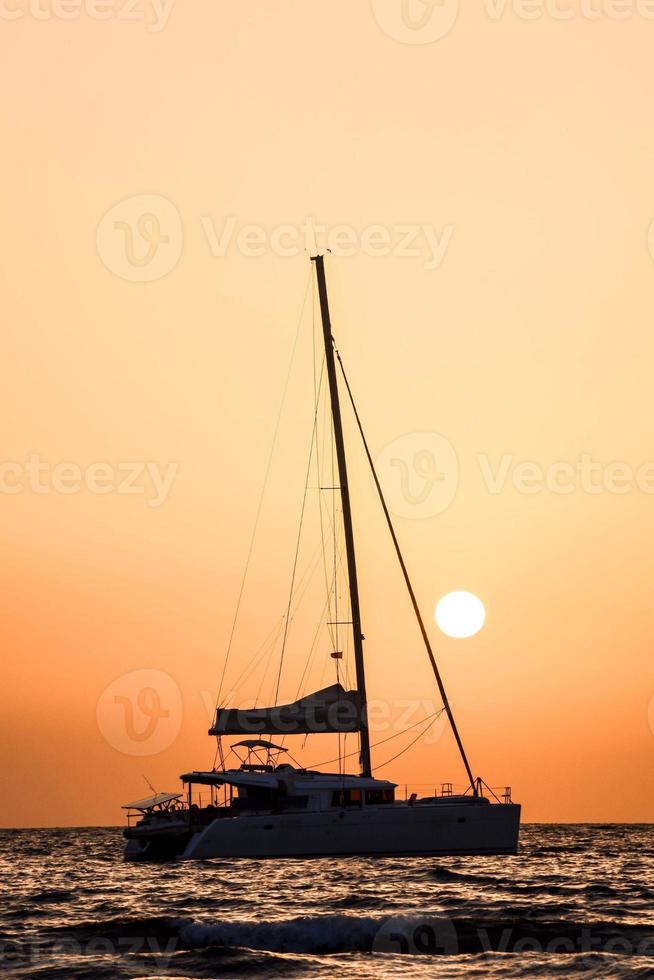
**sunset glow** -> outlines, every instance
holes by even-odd
[[[327,449],[306,476],[321,363],[314,359],[316,311],[309,252],[325,252],[334,332],[430,638],[474,769],[496,788],[511,783],[528,821],[649,821],[652,817],[653,698],[654,365],[654,132],[652,121],[654,24],[638,18],[527,19],[510,12],[495,21],[478,5],[428,4],[430,35],[419,38],[390,3],[265,1],[251,4],[174,3],[157,19],[32,16],[29,11],[2,25],[4,207],[2,240],[2,455],[0,470],[3,683],[0,690],[0,757],[7,793],[0,821],[8,826],[119,824],[121,802],[178,786],[180,772],[213,764],[216,741],[208,736],[218,695],[237,706],[275,695],[285,623],[289,624],[278,702],[352,678],[351,627],[315,630],[325,599],[318,537],[331,535],[332,458]],[[415,725],[442,707],[349,405],[344,402],[369,699],[377,704],[373,742]],[[392,776],[402,785],[465,784],[465,772],[445,724],[398,758]],[[434,623],[435,602],[460,587],[484,600],[461,617],[444,610]],[[337,736],[324,748],[311,736],[290,746],[303,765],[337,755]],[[300,554],[290,615],[289,596],[305,482],[307,547]],[[408,733],[372,753],[380,765],[412,742]],[[248,571],[222,689],[221,678],[246,564]],[[347,592],[330,618],[348,622]],[[346,735],[347,763],[356,766],[356,738]],[[317,433],[330,433],[321,407]]]

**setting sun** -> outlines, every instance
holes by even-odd
[[[441,598],[436,607],[435,614],[436,622],[440,630],[446,635],[453,638],[462,639],[472,637],[480,631],[485,623],[486,613],[484,605],[478,597],[466,591],[458,591],[447,594]]]

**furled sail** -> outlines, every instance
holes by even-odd
[[[350,733],[361,731],[360,699],[357,691],[347,691],[338,683],[290,704],[273,707],[247,709],[217,708],[213,727],[209,731],[209,735],[247,735],[272,734],[283,735],[323,733]]]

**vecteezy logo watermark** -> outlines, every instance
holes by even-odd
[[[145,24],[149,33],[159,33],[166,27],[175,0],[12,0],[0,0],[0,20],[15,21],[25,18],[41,21],[60,20],[65,21],[78,20],[85,17],[91,20],[101,21],[114,20]]]
[[[309,216],[301,224],[282,224],[271,227],[241,220],[233,214],[217,221],[207,213],[200,215],[200,223],[212,257],[221,258],[234,251],[248,258],[259,258],[267,254],[289,259],[306,253],[312,255],[327,251],[340,258],[349,258],[361,254],[373,258],[393,257],[399,259],[422,260],[423,269],[431,271],[441,268],[451,245],[455,230],[454,224],[445,224],[439,229],[428,223],[371,224],[361,228],[344,224],[329,226],[317,223]],[[124,200],[109,209],[98,224],[96,235],[97,251],[104,265],[113,273],[131,282],[149,282],[162,278],[175,267],[181,255],[183,243],[182,219],[173,203],[160,195],[138,195]]]
[[[42,976],[57,970],[62,962],[71,962],[85,956],[91,964],[99,958],[120,957],[133,966],[135,957],[139,959],[139,976],[160,976],[164,972],[168,974],[171,962],[178,950],[179,942],[177,935],[170,936],[163,946],[164,936],[160,941],[158,936],[136,936],[132,934],[110,938],[92,934],[82,942],[71,937],[58,938],[46,946],[36,938],[0,942],[0,962],[6,968],[13,965],[17,975],[34,975],[35,967]]]
[[[351,702],[342,702],[323,709],[320,705],[308,710],[289,710],[289,705],[265,709],[266,715],[265,723],[261,716],[261,706],[258,699],[236,697],[236,692],[228,692],[221,699],[221,706],[216,709],[216,698],[212,691],[204,690],[201,695],[209,724],[219,730],[236,722],[241,731],[253,735],[271,734],[265,724],[271,724],[275,732],[281,735],[292,733],[300,719],[314,733],[323,733],[337,725],[344,733],[358,731],[359,725],[359,708]],[[368,730],[373,735],[385,735],[391,732],[399,736],[406,732],[423,730],[422,745],[432,745],[439,741],[447,728],[447,718],[444,707],[430,699],[418,698],[392,698],[388,699],[369,699],[366,703]]]
[[[456,955],[459,950],[458,936],[453,922],[445,917],[430,917],[406,915],[393,917],[386,920],[373,939],[372,954],[433,955]]]
[[[171,676],[156,669],[140,669],[125,674],[115,680],[102,692],[96,707],[96,717],[99,730],[109,745],[128,756],[151,756],[164,751],[172,745],[180,731],[183,714],[182,697],[178,686]]]
[[[560,460],[545,464],[519,459],[508,452],[494,459],[485,453],[477,453],[474,458],[483,489],[493,497],[511,491],[528,497],[547,493],[559,496],[581,493],[591,496],[609,495],[622,496],[635,492],[654,496],[654,461],[645,460],[637,465],[622,461],[601,462],[588,453],[581,453],[576,460]],[[375,463],[389,508],[396,516],[413,519],[427,519],[443,513],[455,499],[459,485],[459,463],[455,449],[442,434],[431,432],[414,432],[395,439],[378,454]]]
[[[603,462],[593,459],[592,454],[582,453],[576,461],[556,461],[546,466],[530,461],[517,461],[512,454],[505,454],[494,463],[486,454],[477,454],[477,461],[485,487],[490,494],[499,495],[509,486],[522,495],[535,495],[547,492],[557,495],[568,495],[580,492],[593,496],[608,494],[620,496],[636,491],[654,496],[654,462],[646,461],[636,467],[622,461]]]
[[[568,22],[578,19],[593,21],[607,20],[619,22],[639,18],[650,22],[654,20],[654,0],[480,0],[479,9],[490,21],[498,22],[510,15],[523,22],[537,22],[547,19],[558,22]],[[386,35],[402,43],[416,45],[432,43],[446,37],[452,30],[457,22],[459,11],[459,0],[371,0],[374,18]]]
[[[134,282],[149,282],[157,280],[170,273],[180,259],[183,245],[183,231],[181,217],[175,205],[163,196],[150,194],[130,197],[110,208],[99,222],[96,233],[96,245],[99,256],[106,267],[120,278]]]
[[[623,21],[639,17],[650,21],[654,20],[654,3],[650,0],[484,0],[484,8],[488,17],[496,22],[501,19],[508,13],[512,13],[516,18],[526,21],[538,21],[544,19],[567,22],[578,18],[591,21],[609,20]]]
[[[509,953],[515,955],[522,955],[530,953],[552,954],[581,954],[579,963],[592,969],[597,964],[592,954],[601,953],[607,955],[650,957],[654,954],[654,935],[642,932],[648,927],[637,926],[633,928],[625,927],[623,932],[614,928],[603,931],[595,927],[574,925],[564,930],[557,936],[548,931],[546,935],[530,934],[529,927],[495,926],[492,930],[483,927],[477,928],[477,939],[480,945],[479,952],[492,955]]]
[[[24,462],[0,460],[0,495],[11,496],[28,492],[43,496],[52,494],[74,495],[84,491],[97,495],[138,495],[146,497],[149,508],[157,508],[163,505],[168,498],[178,471],[178,463],[169,463],[164,467],[157,463],[140,461],[121,462],[115,465],[105,462],[93,462],[84,467],[75,462],[63,461],[53,464],[43,459],[37,454],[31,454]]]
[[[374,17],[381,28],[391,38],[406,44],[428,44],[444,38],[452,29],[456,23],[459,13],[459,0],[371,0]]]
[[[443,435],[433,432],[414,432],[395,439],[378,454],[375,463],[379,478],[384,490],[389,508],[396,516],[417,519],[431,518],[445,511],[453,501],[457,493],[459,478],[459,465],[457,455],[452,445]]]
[[[372,954],[419,955],[455,955],[461,952],[486,956],[494,962],[498,954],[524,955],[530,953],[555,955],[577,953],[581,964],[591,969],[595,964],[594,953],[625,956],[651,957],[654,952],[654,936],[648,926],[625,927],[621,930],[561,923],[561,934],[549,929],[539,932],[537,925],[525,921],[516,926],[499,921],[488,927],[480,924],[459,938],[455,923],[447,917],[427,916],[416,913],[393,917],[385,921],[373,939]]]
[[[242,222],[234,215],[228,216],[220,228],[209,215],[203,214],[201,221],[212,256],[222,258],[232,249],[247,257],[258,258],[268,253],[289,259],[305,252],[312,255],[328,251],[337,257],[348,258],[361,254],[374,258],[391,256],[395,258],[423,259],[423,268],[430,271],[440,268],[451,244],[455,229],[450,223],[439,230],[431,225],[422,223],[386,225],[372,224],[359,229],[347,224],[328,226],[317,223],[309,216],[300,225],[284,224],[268,229],[262,225]]]

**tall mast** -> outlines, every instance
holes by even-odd
[[[365,673],[356,559],[344,440],[332,334],[323,256],[319,255],[311,259],[316,263],[316,268],[325,350],[326,364],[330,395],[343,515],[352,621],[354,650],[360,717],[360,751],[361,775],[371,776],[370,740],[368,725]]]

